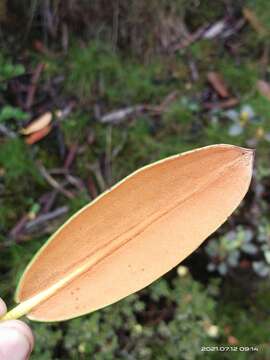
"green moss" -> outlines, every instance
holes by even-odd
[[[257,65],[245,61],[241,64],[237,64],[229,58],[225,57],[224,59],[221,59],[217,65],[217,68],[223,76],[230,89],[237,95],[242,97],[250,94],[254,91],[258,77],[258,69]]]
[[[270,298],[270,291],[269,282],[267,281],[259,283],[257,290],[252,292],[252,296],[247,296],[240,291],[238,287],[234,289],[231,283],[227,289],[227,293],[224,298],[229,297],[230,301],[221,301],[218,307],[218,311],[221,315],[220,319],[220,323],[223,329],[229,329],[229,334],[223,334],[222,345],[227,342],[226,336],[233,335],[238,341],[237,346],[253,346],[258,348],[258,351],[248,353],[251,359],[268,359],[270,354],[269,337],[269,332],[270,320],[268,315],[268,311]],[[247,359],[247,353],[243,352],[237,352],[237,359],[243,360]],[[230,354],[227,354],[223,359],[231,359]],[[213,359],[218,359],[218,353]],[[256,324],[256,331],[254,331],[254,324]]]
[[[25,70],[24,66],[20,64],[14,64],[7,56],[2,53],[0,53],[0,82],[2,83],[10,79],[11,78],[24,74]],[[0,88],[1,90],[1,86]]]
[[[87,130],[90,130],[91,128],[92,123],[91,119],[92,115],[90,114],[85,113],[81,112],[76,112],[78,113],[73,113],[61,124],[61,128],[63,131],[66,143],[68,144],[81,143],[86,140],[87,134]]]
[[[217,49],[210,40],[204,39],[203,40],[196,42],[192,44],[191,45],[189,49],[191,56],[197,60],[204,60],[200,62],[203,64],[206,62],[210,61],[211,57],[216,54]],[[200,65],[200,63],[197,64]]]
[[[264,124],[266,128],[266,130],[270,130],[269,113],[270,115],[270,101],[265,97],[257,93],[256,93],[249,99],[249,103],[252,107],[257,115],[258,115],[264,120]]]
[[[187,23],[192,30],[196,30],[199,27],[205,25],[206,22],[210,24],[214,22],[223,15],[224,11],[224,4],[222,1],[218,2],[214,0],[204,0],[202,1],[191,1],[187,2],[187,10],[185,15],[185,19]]]
[[[67,79],[67,88],[74,93],[74,89],[82,100],[91,98],[91,96],[97,91],[106,91],[105,87],[111,82],[115,81],[120,76],[121,68],[119,58],[108,48],[98,43],[94,43],[87,47],[78,47],[74,46],[70,51],[68,58],[68,65],[69,71]]]
[[[131,59],[123,60],[121,56],[109,47],[96,42],[91,42],[89,46],[79,47],[74,46],[71,50],[67,58],[67,69],[68,69],[66,86],[68,91],[76,94],[79,99],[84,103],[90,103],[95,96],[99,96],[99,98],[109,102],[111,105],[135,103],[145,101],[152,101],[164,94],[167,87],[162,84],[157,82],[162,76],[162,67],[158,62],[147,65],[142,64]]]
[[[0,111],[0,122],[3,122],[11,119],[20,121],[28,119],[29,115],[17,108],[9,105],[5,105]]]
[[[265,34],[260,35],[267,38],[269,36],[270,32],[270,4],[268,0],[256,0],[256,2],[252,0],[248,0],[247,3],[248,8],[254,12],[254,14],[257,18],[263,29],[264,27],[265,31]]]
[[[29,149],[22,140],[18,139],[10,139],[0,144],[0,166],[4,169],[5,173],[5,178],[8,183],[14,181],[22,181],[23,177],[32,178],[36,181],[40,181],[41,179],[37,171],[33,160],[32,159]]]
[[[0,144],[0,167],[2,170],[2,179],[7,195],[3,200],[3,206],[0,207],[0,228],[2,232],[6,231],[9,228],[10,224],[14,224],[19,215],[27,211],[35,191],[44,184],[43,180],[37,170],[28,147],[24,143],[21,139],[9,139]]]
[[[1,257],[0,266],[1,270],[0,275],[0,291],[1,295],[6,301],[9,308],[14,306],[14,293],[15,289],[24,270],[26,266],[32,258],[35,253],[36,253],[46,240],[44,237],[36,237],[31,240],[33,241],[22,242],[20,245],[15,242],[10,246],[4,247],[1,248]],[[12,242],[11,238],[8,240]]]
[[[70,206],[69,212],[70,216],[77,212],[79,210],[84,206],[90,202],[89,196],[86,192],[82,191],[81,191],[76,197],[69,202],[69,206]]]

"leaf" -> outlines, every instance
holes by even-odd
[[[111,304],[147,286],[174,267],[189,255],[212,233],[225,221],[238,205],[246,193],[250,183],[252,171],[253,151],[230,145],[214,145],[170,157],[140,169],[120,182],[111,189],[100,196],[69,219],[48,241],[41,249],[27,267],[19,283],[16,294],[16,301],[20,304],[6,315],[5,319],[15,318],[26,314],[31,320],[48,321],[65,320],[91,312]]]
[[[264,252],[264,255],[267,263],[270,265],[270,250],[268,250]]]
[[[254,270],[259,276],[264,277],[268,276],[270,272],[269,268],[265,262],[261,261],[256,261],[252,263],[252,265]]]
[[[246,253],[252,255],[256,254],[258,251],[257,247],[253,244],[249,243],[245,243],[242,247],[242,250]]]
[[[29,135],[36,132],[41,130],[45,128],[51,123],[52,119],[52,113],[48,112],[44,113],[44,114],[33,121],[25,128],[20,131],[22,135]]]
[[[223,78],[219,73],[212,71],[210,72],[208,72],[207,77],[208,81],[212,86],[219,96],[223,98],[226,98],[230,96],[229,92]]]
[[[240,254],[238,250],[234,250],[236,251],[231,252],[229,255],[227,260],[229,265],[232,267],[234,267],[238,264],[240,256]]]
[[[266,98],[266,99],[270,100],[270,84],[267,82],[263,80],[258,80],[257,83],[257,88],[260,94]]]
[[[221,275],[225,275],[228,271],[228,267],[227,267],[226,263],[222,263],[218,265],[217,269]]]
[[[28,117],[27,113],[24,112],[18,108],[7,105],[6,105],[1,109],[0,114],[0,122],[3,122],[10,119],[20,120],[24,120],[28,118]]]
[[[49,134],[52,129],[52,127],[53,126],[49,125],[40,130],[33,133],[27,137],[25,141],[28,145],[32,145],[41,140]]]

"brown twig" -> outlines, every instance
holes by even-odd
[[[43,214],[49,212],[53,206],[57,197],[58,191],[56,190],[54,190],[50,192],[45,194],[40,200],[39,202],[42,203],[42,207],[41,212]]]
[[[43,63],[39,63],[33,73],[30,86],[28,92],[26,100],[26,104],[25,106],[26,110],[29,110],[31,107],[33,103],[35,94],[36,92],[37,86],[38,80],[39,82],[40,77],[45,65]]]
[[[94,164],[89,165],[89,169],[92,171],[95,176],[97,183],[99,187],[102,192],[106,190],[108,187],[101,172],[100,166],[99,162],[95,162]]]
[[[216,102],[206,102],[203,104],[204,108],[208,110],[217,109],[227,109],[231,108],[235,106],[239,103],[239,100],[236,98],[231,98]]]
[[[191,59],[188,63],[190,71],[192,81],[195,82],[197,82],[199,79],[199,74],[197,66],[195,61]]]
[[[180,93],[176,90],[174,90],[165,97],[160,104],[161,105],[153,106],[145,106],[145,110],[147,110],[156,114],[160,114],[164,112],[169,106],[173,102],[178,98],[179,94]]]
[[[60,121],[61,121],[68,117],[70,113],[71,113],[74,108],[76,104],[77,103],[73,100],[71,100],[67,105],[65,108],[57,110],[55,114],[59,122]]]
[[[37,166],[41,174],[44,178],[53,188],[57,190],[69,199],[73,199],[74,198],[74,194],[67,190],[63,188],[63,186],[54,179],[48,172],[42,164],[37,163]]]
[[[74,144],[70,146],[69,151],[66,157],[64,164],[64,169],[68,170],[71,166],[75,159],[77,154],[78,146],[77,144]]]
[[[94,181],[91,175],[88,178],[87,185],[90,195],[92,199],[96,198],[98,196],[98,192]]]
[[[68,174],[68,170],[64,168],[52,168],[52,170],[51,168],[49,172],[50,174],[51,175],[64,175]]]
[[[207,77],[208,81],[213,88],[220,97],[224,98],[228,98],[230,95],[227,87],[225,83],[224,79],[221,74],[218,73],[214,71],[210,71],[212,72],[208,72]]]
[[[198,29],[193,33],[191,34],[182,41],[174,46],[173,45],[172,51],[175,52],[186,48],[193,43],[201,38],[205,32],[206,28],[207,30],[208,25],[204,25]]]
[[[9,232],[8,237],[14,239],[16,239],[24,229],[26,225],[29,220],[29,216],[28,214],[24,214],[20,219],[15,225]]]
[[[139,105],[135,106],[122,109],[117,110],[104,115],[100,118],[100,122],[103,123],[112,123],[117,124],[127,119],[131,116],[136,114],[136,115],[142,111],[143,111],[144,107],[143,105]]]
[[[26,224],[25,229],[27,232],[31,232],[34,228],[44,224],[45,223],[65,214],[69,211],[69,207],[67,206],[63,206],[45,214],[42,214],[30,221]]]
[[[85,190],[85,186],[82,180],[77,177],[73,176],[74,175],[67,174],[66,177],[67,181],[75,187],[80,191]]]
[[[9,129],[3,124],[0,124],[0,134],[2,134],[6,136],[11,138],[15,138],[17,137],[16,133]]]
[[[256,14],[252,10],[248,8],[244,8],[243,10],[243,14],[244,18],[248,21],[251,27],[261,36],[265,36],[267,35],[267,31],[263,24],[260,21]]]
[[[216,36],[220,36],[225,29],[226,27],[226,21],[223,19],[222,19],[213,24],[209,27],[207,27],[203,33],[203,35],[202,37],[206,39],[212,39],[218,37]]]

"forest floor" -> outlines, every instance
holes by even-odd
[[[113,22],[95,6],[88,12],[75,7],[74,13],[57,13],[56,9],[33,9],[38,13],[26,22],[27,34],[21,35],[24,23],[20,22],[15,26],[18,14],[7,19],[0,10],[0,21],[4,23],[1,35],[0,68],[0,294],[11,307],[17,281],[26,265],[36,251],[61,224],[85,204],[139,167],[167,156],[210,144],[227,143],[256,149],[256,161],[251,189],[244,202],[228,222],[178,268],[150,287],[107,309],[67,323],[55,324],[34,324],[37,344],[33,359],[62,359],[195,359],[201,355],[201,346],[249,346],[250,350],[235,353],[236,359],[268,359],[270,355],[269,331],[270,273],[270,171],[269,167],[270,145],[270,4],[267,0],[249,1],[221,1],[209,7],[209,1],[194,2],[174,1],[170,8],[150,1],[148,9],[132,4],[132,15],[122,0],[112,10]],[[221,358],[219,352],[212,352],[208,358]],[[230,353],[222,355],[222,359],[232,359]]]

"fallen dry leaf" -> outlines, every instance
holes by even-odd
[[[250,9],[248,8],[244,8],[243,11],[244,18],[248,21],[251,26],[258,34],[262,36],[266,36],[267,35],[267,31],[266,29],[259,20],[255,13]]]
[[[260,94],[269,100],[270,100],[270,84],[267,82],[263,80],[258,80],[257,83],[257,88]]]
[[[25,128],[20,131],[22,135],[29,135],[33,133],[41,130],[46,127],[51,123],[52,119],[52,113],[50,112],[46,112],[46,113],[34,120]]]
[[[48,134],[51,130],[52,129],[51,125],[48,125],[40,130],[34,133],[33,133],[27,137],[25,141],[28,145],[32,145],[39,141],[48,135]]]
[[[204,108],[207,109],[211,110],[214,109],[228,109],[236,106],[239,102],[237,98],[230,98],[217,102],[207,102],[203,103]]]
[[[225,98],[229,97],[230,95],[224,80],[222,76],[219,73],[215,72],[209,72],[207,75],[208,80],[209,82],[220,97]]]
[[[203,37],[203,38],[208,39],[212,39],[222,34],[226,27],[226,23],[224,20],[220,20],[213,24],[204,32]]]
[[[239,340],[235,337],[231,335],[227,338],[227,340],[228,344],[232,345],[236,345],[239,344]]]
[[[251,178],[254,151],[230,145],[213,145],[167,158],[138,170],[104,193],[69,219],[47,242],[29,264],[21,279],[16,292],[16,301],[20,304],[1,319],[12,319],[27,314],[29,319],[42,321],[54,321],[65,320],[91,312],[113,303],[147,286],[174,267],[189,255],[230,216],[247,192]]]

